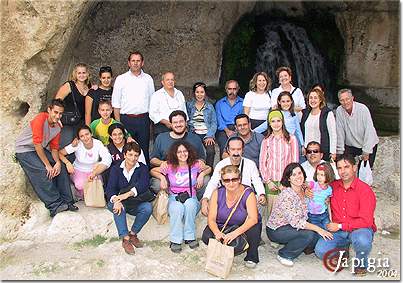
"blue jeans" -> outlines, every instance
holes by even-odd
[[[113,204],[108,200],[107,206],[109,210],[113,213],[114,220],[118,233],[119,237],[123,237],[128,235],[129,233],[127,224],[126,213],[135,216],[135,220],[131,228],[131,231],[136,234],[138,234],[149,219],[152,213],[152,206],[150,202],[145,202],[139,203],[139,205],[126,212],[124,208],[119,215],[113,212]]]
[[[359,266],[362,267],[367,268],[368,264],[367,260],[370,252],[372,248],[372,244],[374,232],[371,228],[362,228],[349,232],[340,230],[334,233],[333,232],[334,240],[327,240],[325,241],[322,237],[317,243],[315,249],[315,253],[321,260],[327,251],[332,249],[339,248],[348,248],[349,244],[351,244],[356,254],[355,256],[359,261],[364,263],[364,266]]]
[[[170,241],[174,243],[181,244],[183,240],[196,240],[196,229],[195,220],[196,216],[200,209],[200,204],[196,197],[189,198],[183,203],[175,200],[176,194],[170,194],[168,204],[168,211],[170,219]]]
[[[314,248],[316,243],[315,239],[316,239],[315,235],[316,233],[310,230],[302,229],[298,230],[290,225],[289,224],[280,227],[274,230],[266,226],[266,231],[268,238],[273,242],[275,242],[286,245],[277,252],[281,257],[292,260],[296,258],[303,252],[305,248],[310,247]]]
[[[309,222],[318,226],[327,231],[326,224],[330,223],[328,211],[327,210],[321,214],[314,214],[308,213],[308,222]]]
[[[45,205],[46,208],[50,210],[52,215],[61,204],[70,204],[74,203],[73,196],[70,187],[70,180],[65,165],[62,163],[60,174],[52,179],[47,178],[47,171],[45,166],[35,151],[30,151],[32,152],[16,153],[16,157],[28,178],[35,192],[39,198]],[[51,154],[46,148],[44,152],[52,167],[55,163]]]

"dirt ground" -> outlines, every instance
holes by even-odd
[[[207,273],[204,269],[205,264],[206,246],[200,240],[200,247],[193,251],[185,246],[181,253],[175,254],[170,251],[167,241],[145,241],[145,247],[136,250],[136,255],[129,255],[125,254],[118,239],[97,236],[92,239],[71,244],[57,243],[38,244],[30,241],[3,242],[0,246],[0,278],[4,280],[213,280],[217,278]],[[326,270],[321,262],[313,255],[301,255],[295,262],[294,267],[285,267],[276,260],[276,250],[269,245],[265,234],[263,238],[267,243],[259,248],[260,262],[255,269],[248,269],[243,264],[244,254],[236,257],[228,280],[362,280],[400,280],[400,235],[377,233],[374,239],[374,244],[371,256],[384,266],[387,258],[389,267],[377,267],[375,271],[364,277],[356,277],[352,275],[350,269],[345,269],[338,273],[333,274]]]

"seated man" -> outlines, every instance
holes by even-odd
[[[169,115],[175,110],[181,110],[186,113],[187,112],[186,107],[185,99],[183,93],[179,90],[175,88],[175,77],[173,72],[166,72],[162,75],[162,79],[161,83],[163,87],[155,92],[151,97],[149,111],[149,115],[154,124],[154,141],[160,133],[169,132],[172,128],[171,122],[168,119]]]
[[[124,159],[119,163],[113,166],[110,173],[107,188],[106,187],[107,205],[108,209],[112,212],[119,237],[122,238],[122,245],[126,253],[131,254],[135,254],[134,247],[139,248],[143,246],[137,236],[141,229],[147,222],[152,212],[152,206],[150,202],[143,201],[130,200],[131,204],[127,206],[124,201],[130,197],[140,195],[149,189],[149,176],[148,167],[142,163],[137,162],[141,151],[139,144],[133,142],[129,142],[124,145],[123,149]],[[126,213],[136,216],[130,232],[128,230],[126,217]],[[127,188],[131,188],[127,193],[119,194],[121,190]]]
[[[62,100],[58,99],[53,99],[47,109],[47,112],[40,113],[31,121],[29,126],[25,128],[20,136],[16,139],[16,157],[28,178],[36,194],[50,212],[51,217],[55,216],[57,213],[68,210],[75,211],[79,209],[74,204],[74,200],[71,192],[69,178],[65,166],[62,166],[58,153],[60,138],[60,119],[64,110],[64,104]]]
[[[167,167],[166,156],[168,151],[170,147],[174,142],[182,139],[186,141],[192,145],[196,151],[198,159],[204,162],[206,157],[205,150],[201,140],[196,134],[187,131],[186,117],[186,113],[180,110],[174,110],[169,116],[169,121],[172,125],[172,131],[159,134],[156,139],[154,145],[153,150],[150,157],[150,163],[152,167],[160,166],[161,167]],[[157,193],[160,189],[160,183],[159,179],[153,177],[151,180],[151,187],[153,191]],[[205,188],[198,190],[198,199],[202,196]],[[204,182],[206,185],[210,176],[205,176]]]
[[[313,181],[313,178],[316,167],[318,165],[325,162],[322,158],[323,158],[323,153],[321,149],[321,147],[319,143],[315,141],[312,141],[307,144],[306,154],[307,160],[301,164],[306,174],[306,181],[308,182]],[[339,179],[339,176],[337,170],[332,165],[335,176],[335,180]]]
[[[217,101],[215,105],[217,121],[217,126],[216,139],[219,146],[220,152],[220,157],[222,157],[227,139],[235,133],[234,119],[236,115],[243,113],[243,99],[237,95],[240,88],[238,82],[234,80],[230,80],[226,82],[225,88],[226,92],[226,96]]]
[[[221,176],[220,173],[222,168],[227,165],[235,165],[239,167],[242,180],[241,184],[248,186],[253,187],[256,192],[256,196],[258,197],[258,204],[262,205],[266,204],[265,190],[257,168],[255,164],[252,160],[242,157],[244,147],[244,143],[242,138],[238,137],[232,137],[228,140],[227,147],[228,157],[218,162],[214,169],[213,175],[208,183],[203,196],[201,203],[201,211],[204,216],[207,216],[208,212],[208,203],[214,190],[216,190],[220,185]]]
[[[368,256],[372,248],[373,236],[377,229],[374,220],[374,215],[376,204],[376,198],[372,188],[356,177],[357,169],[353,155],[345,154],[337,158],[337,169],[341,179],[334,181],[331,185],[333,189],[333,194],[330,199],[330,203],[332,215],[332,222],[326,225],[329,232],[333,232],[334,239],[326,241],[320,238],[316,245],[315,250],[316,255],[321,259],[329,251],[336,248],[347,247],[351,244],[355,252],[355,257],[360,261],[360,266],[355,269],[355,274],[360,275],[365,275],[368,267]]]
[[[259,160],[261,144],[264,138],[262,134],[255,132],[251,130],[251,123],[249,117],[245,114],[238,114],[235,118],[235,124],[236,132],[233,136],[237,136],[242,138],[245,144],[244,146],[243,157],[250,159],[255,162],[258,169],[259,167]],[[222,156],[223,159],[229,156],[227,152],[224,152]],[[227,149],[227,143],[226,146]]]

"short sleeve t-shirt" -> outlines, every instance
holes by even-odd
[[[250,107],[250,111],[249,116],[251,119],[258,120],[266,120],[267,118],[268,113],[271,107],[271,98],[269,94],[267,93],[262,94],[258,94],[252,91],[249,91],[245,96],[243,103],[244,108],[245,107]]]
[[[93,102],[91,112],[91,121],[93,121],[100,118],[100,115],[98,111],[100,101],[103,100],[111,101],[112,97],[113,88],[106,90],[99,88],[96,90],[90,89],[87,95],[93,99]]]
[[[100,140],[104,145],[108,145],[109,143],[109,135],[108,130],[109,126],[115,123],[119,123],[115,120],[113,119],[112,118],[108,124],[105,124],[103,123],[101,117],[100,119],[94,120],[90,125],[90,127],[94,137]]]
[[[312,189],[313,194],[313,198],[309,199],[308,200],[308,212],[312,214],[321,214],[325,212],[327,208],[326,202],[326,199],[332,195],[332,187],[328,185],[324,188],[321,187],[318,182],[312,181],[308,183],[310,184],[309,185]]]
[[[171,194],[178,194],[186,191],[189,192],[189,170],[188,166],[184,167],[179,167],[175,168],[171,165],[168,165],[168,167],[165,171],[161,169],[161,173],[167,176],[169,183],[169,190]],[[192,196],[196,196],[196,186],[197,178],[198,174],[202,171],[199,163],[197,162],[191,166],[191,176],[192,192]]]

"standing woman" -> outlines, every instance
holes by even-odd
[[[301,121],[301,128],[305,142],[305,149],[310,141],[315,141],[320,143],[323,154],[323,159],[327,161],[331,159],[335,160],[336,156],[337,135],[335,118],[333,112],[327,107],[324,92],[320,87],[316,86],[308,93],[308,105],[307,109],[304,109]]]
[[[66,166],[68,173],[70,174],[76,190],[76,195],[79,199],[83,199],[83,195],[84,185],[86,181],[93,181],[97,176],[102,179],[101,175],[106,169],[110,167],[112,161],[111,156],[106,148],[101,141],[93,138],[90,128],[84,124],[77,130],[77,137],[79,140],[78,145],[70,144],[61,150],[59,152],[59,157]],[[65,156],[74,152],[75,154],[75,160],[73,165]]]
[[[79,127],[84,124],[85,116],[85,98],[91,86],[90,81],[90,77],[87,64],[82,63],[78,63],[74,67],[69,79],[70,80],[66,82],[60,87],[55,96],[56,99],[61,99],[65,102],[64,116],[67,116],[65,112],[78,112],[80,117],[74,123],[68,124],[64,124],[61,131],[60,148],[64,147],[72,141]]]
[[[271,89],[271,80],[265,72],[257,72],[253,77],[249,85],[250,91],[246,94],[244,99],[243,104],[244,113],[249,116],[252,130],[266,121],[267,115],[270,110],[272,105],[271,98],[270,87]]]
[[[295,136],[287,132],[284,122],[284,117],[281,111],[277,110],[272,110],[269,114],[268,120],[269,126],[267,135],[264,139],[261,146],[259,161],[259,169],[266,189],[268,209],[268,216],[270,216],[273,204],[277,196],[280,192],[280,183],[283,172],[287,165],[293,162],[299,162],[299,157],[298,142]]]
[[[206,100],[206,85],[202,82],[198,82],[194,84],[193,89],[194,99],[186,103],[187,113],[189,114],[189,118],[188,123],[189,131],[194,133],[198,135],[201,139],[206,150],[206,164],[213,168],[214,159],[215,155],[215,135],[217,128],[217,120],[215,110],[212,104]]]
[[[279,67],[276,71],[276,76],[278,77],[280,85],[278,88],[273,89],[272,94],[272,108],[275,109],[277,108],[277,99],[280,93],[284,91],[288,91],[292,95],[294,102],[294,112],[296,112],[299,119],[301,119],[301,111],[306,108],[305,100],[302,91],[298,87],[294,87],[291,82],[292,82],[292,72],[290,68],[282,66],[284,67]]]
[[[266,230],[268,238],[272,241],[281,244],[285,246],[279,250],[277,258],[282,265],[289,266],[293,266],[295,260],[303,251],[307,254],[312,253],[318,238],[315,234],[315,231],[326,240],[333,239],[333,234],[314,224],[308,223],[308,211],[303,187],[306,177],[305,173],[301,165],[297,163],[290,163],[285,169],[281,180],[281,184],[284,188],[281,192],[273,207],[273,210],[268,220]]]
[[[155,167],[151,170],[150,175],[161,180],[160,186],[163,191],[169,189],[169,195],[168,210],[170,221],[170,247],[171,251],[177,253],[182,250],[182,240],[192,249],[199,247],[196,237],[196,228],[195,219],[197,214],[200,209],[200,205],[196,195],[196,190],[203,186],[203,178],[212,171],[210,166],[202,165],[197,160],[197,156],[196,152],[190,144],[184,141],[178,141],[172,144],[167,154],[167,167]]]
[[[99,76],[100,84],[96,90],[92,89],[89,90],[87,95],[85,98],[85,124],[90,127],[91,122],[95,120],[100,118],[100,115],[98,111],[99,101],[104,100],[111,101],[113,88],[111,85],[113,73],[112,75],[112,68],[109,66],[102,66],[99,71]],[[113,112],[112,117],[113,119]]]

